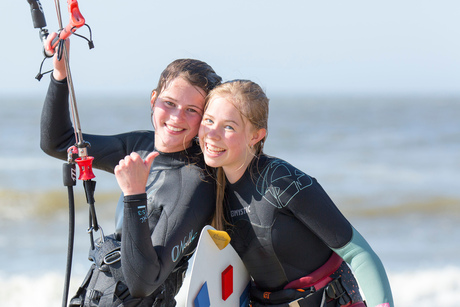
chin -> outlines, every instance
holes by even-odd
[[[215,160],[205,156],[204,159],[206,164],[211,167],[216,168],[220,167],[222,165],[216,161]]]

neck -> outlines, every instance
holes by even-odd
[[[157,151],[165,153],[171,153],[180,152],[192,147],[193,143],[193,141],[186,145],[186,147],[182,146],[173,147],[165,145],[161,141],[157,141],[157,138],[155,138],[154,146]]]
[[[251,158],[247,159],[240,165],[236,167],[228,166],[224,166],[222,167],[229,183],[233,184],[239,180],[243,176],[254,157],[252,155]]]

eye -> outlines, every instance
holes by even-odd
[[[166,100],[164,102],[167,106],[174,107],[175,105],[176,104],[170,101]]]
[[[188,107],[187,112],[194,114],[197,114],[202,115],[202,111],[200,109],[194,108],[189,108]]]
[[[226,130],[235,131],[235,130],[232,126],[228,125],[226,125],[225,128]]]
[[[209,125],[213,124],[213,121],[211,119],[207,118],[203,118],[202,122],[205,124]]]

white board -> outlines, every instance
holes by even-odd
[[[223,232],[217,231],[211,226],[207,226],[202,229],[195,253],[189,261],[189,265],[184,282],[176,298],[178,307],[247,307],[249,302],[249,287],[250,277],[242,261],[232,246],[228,243],[230,239],[227,233]]]

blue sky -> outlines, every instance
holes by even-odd
[[[237,78],[251,79],[259,83],[271,94],[387,94],[460,95],[460,2],[455,0],[445,1],[410,0],[406,1],[346,1],[342,0],[320,1],[301,0],[297,1],[244,0],[220,1],[213,0],[195,1],[159,1],[151,0],[125,1],[79,0],[81,12],[93,30],[95,49],[89,51],[85,41],[71,37],[71,67],[77,93],[111,93],[117,95],[128,93],[147,95],[156,84],[160,73],[168,63],[177,58],[190,57],[207,61],[225,80]],[[38,30],[33,28],[28,3],[24,0],[2,0],[0,7],[0,23],[4,40],[0,52],[2,72],[0,76],[0,94],[21,95],[25,93],[37,93],[43,96],[47,86],[49,76],[38,82],[34,79],[42,59],[42,49],[38,37]],[[53,0],[42,0],[49,31],[56,31],[58,27]],[[68,23],[67,2],[60,0],[64,23]],[[87,30],[82,28],[77,33],[87,35]],[[49,68],[52,61],[47,61],[44,67]]]

